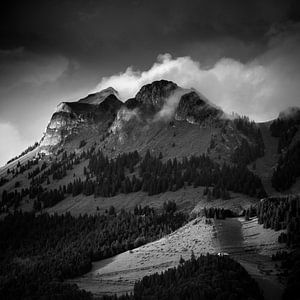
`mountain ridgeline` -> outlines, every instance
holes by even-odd
[[[300,145],[297,141],[299,122],[297,109],[292,110],[292,117],[283,115],[267,125],[255,123],[245,116],[232,116],[225,113],[195,89],[185,89],[170,81],[160,80],[143,86],[134,97],[122,102],[116,89],[111,87],[89,95],[76,102],[61,102],[54,113],[41,140],[8,162],[6,166],[0,169],[0,299],[93,299],[92,294],[66,282],[91,270],[92,262],[112,257],[125,251],[133,256],[136,248],[174,233],[173,237],[181,230],[187,232],[196,226],[209,230],[214,219],[223,219],[246,213],[246,220],[257,213],[259,223],[275,230],[287,230],[279,236],[279,241],[291,247],[299,247],[299,197],[278,198],[267,198],[266,179],[280,192],[288,190],[300,177],[299,154]],[[105,295],[100,299],[262,299],[262,295],[256,283],[239,263],[224,255],[201,255],[197,259],[192,251],[191,259],[185,261],[182,256],[177,267],[138,279],[132,288],[132,294],[117,296]],[[293,293],[295,287],[294,274],[298,274],[298,267],[289,276],[290,287],[285,294]],[[193,210],[199,205],[203,207],[205,223],[199,213],[194,221]],[[276,153],[270,158],[270,141],[276,141]],[[273,170],[271,175],[263,168],[270,160]]]
[[[64,199],[69,195],[76,196],[80,194],[106,197],[143,191],[150,196],[171,191],[176,191],[189,186],[196,188],[200,186],[208,187],[213,186],[217,195],[228,195],[230,191],[241,193],[260,198],[267,194],[258,176],[249,171],[247,165],[264,154],[264,144],[260,130],[256,123],[252,122],[246,117],[239,117],[232,120],[219,108],[209,102],[203,95],[192,89],[184,89],[169,81],[161,80],[143,86],[134,98],[128,100],[124,103],[118,99],[118,92],[111,87],[97,93],[91,94],[77,102],[63,102],[59,104],[49,123],[46,131],[38,147],[39,157],[27,160],[26,164],[19,161],[13,168],[7,170],[6,176],[1,177],[2,193],[1,211],[7,211],[11,208],[16,209],[25,201],[32,202],[35,210],[53,206]],[[68,176],[76,166],[89,160],[83,171],[83,176]],[[13,178],[15,182],[14,188],[6,189],[5,184]],[[19,180],[20,176],[26,176],[27,182]],[[43,153],[50,154],[43,159]]]
[[[171,81],[161,80],[143,86],[135,97],[123,102],[118,99],[118,93],[113,88],[109,88],[81,99],[77,102],[63,102],[59,104],[48,125],[45,133],[40,143],[40,151],[50,154],[61,147],[73,149],[77,147],[72,142],[82,139],[88,139],[90,143],[97,142],[100,148],[106,147],[109,151],[117,153],[135,151],[144,152],[149,148],[157,153],[162,152],[167,152],[173,157],[180,156],[183,152],[187,155],[209,152],[212,157],[227,160],[231,158],[236,161],[242,159],[246,164],[264,154],[264,147],[257,126],[246,118],[240,118],[238,122],[230,120],[222,110],[209,102],[206,98],[196,91],[183,89]],[[167,148],[176,147],[176,142],[171,139],[178,134],[177,143],[181,151],[171,151]],[[243,152],[250,158],[241,158]],[[188,140],[195,142],[192,147]]]

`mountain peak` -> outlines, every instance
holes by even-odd
[[[175,118],[178,120],[186,120],[191,123],[199,123],[217,121],[222,114],[223,116],[223,111],[212,104],[203,96],[194,90],[183,95],[180,99],[176,112]]]
[[[161,109],[165,102],[165,99],[169,97],[178,87],[177,84],[171,81],[163,80],[159,80],[153,82],[149,84],[144,85],[140,90],[135,97],[136,100],[142,104],[143,104],[152,108],[156,111],[160,109]]]
[[[278,118],[281,119],[291,119],[300,120],[300,107],[298,107],[294,106],[296,107],[289,107],[286,109],[280,112]]]
[[[118,99],[118,93],[113,87],[109,87],[107,88],[102,90],[98,92],[90,94],[84,98],[81,99],[77,102],[91,104],[97,105],[104,101],[108,96],[113,95],[117,97]]]

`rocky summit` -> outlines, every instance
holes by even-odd
[[[139,121],[146,117],[153,116],[163,108],[170,96],[174,95],[175,91],[181,90],[181,96],[176,114],[176,120],[185,120],[191,123],[195,123],[199,124],[217,117],[221,114],[221,110],[216,109],[203,99],[195,91],[191,92],[186,92],[175,83],[165,80],[159,80],[143,86],[139,91],[134,98],[129,99],[123,103],[118,98],[118,93],[115,89],[111,87],[90,95],[75,102],[61,102],[58,106],[49,123],[40,144],[44,150],[63,144],[86,130],[94,131],[94,134],[99,134],[99,131],[106,130],[107,123],[114,123],[110,131],[116,133],[116,128],[120,129],[134,116],[139,115]]]
[[[191,123],[196,124],[202,124],[210,122],[218,122],[220,118],[223,114],[222,110],[208,103],[208,101],[203,99],[196,91],[193,91],[183,95],[180,100],[177,109],[175,118],[178,120],[185,120]]]
[[[174,82],[163,80],[159,80],[161,81],[155,81],[150,84],[144,85],[140,90],[135,97],[136,101],[141,104],[154,111],[159,111],[162,107],[164,105],[165,101],[178,87]]]
[[[79,100],[78,102],[83,103],[93,104],[95,105],[99,104],[105,100],[108,96],[113,95],[117,97],[117,98],[119,97],[118,93],[114,88],[110,87],[107,88],[99,92],[93,93],[84,98]]]
[[[0,169],[0,218],[5,218],[0,227],[4,254],[2,280],[0,275],[0,299],[23,299],[24,289],[28,291],[28,299],[41,299],[53,294],[54,298],[63,291],[67,299],[90,299],[110,293],[137,292],[133,283],[151,274],[169,269],[173,270],[180,264],[179,270],[196,262],[195,255],[210,252],[220,255],[203,256],[205,273],[199,275],[202,282],[207,273],[208,261],[212,262],[213,270],[221,270],[219,274],[212,275],[214,285],[219,275],[233,276],[233,270],[224,273],[224,264],[216,268],[216,263],[228,260],[227,267],[235,266],[232,258],[243,263],[251,275],[257,276],[257,272],[264,264],[268,267],[260,279],[265,285],[266,279],[276,288],[276,268],[269,271],[271,255],[286,255],[278,252],[285,248],[285,244],[299,244],[299,213],[294,208],[300,207],[300,197],[277,197],[277,193],[299,191],[299,163],[300,143],[298,109],[293,108],[281,113],[277,119],[267,123],[258,124],[238,115],[230,117],[197,90],[185,89],[170,81],[160,80],[143,86],[134,97],[121,102],[115,89],[109,88],[90,95],[76,102],[61,102],[52,116],[41,142],[31,146]],[[126,299],[150,299],[157,289],[157,279],[146,280],[154,283],[152,291],[146,286],[147,296],[125,296]],[[227,299],[242,299],[246,292],[235,294],[238,289],[235,282],[233,297]],[[226,286],[230,287],[242,274],[239,270]],[[187,290],[194,290],[195,276]],[[176,292],[167,299],[175,299],[180,291]],[[178,273],[171,277],[180,279],[183,275]],[[245,278],[245,286],[249,286],[249,278]],[[248,299],[262,299],[259,295]],[[275,193],[276,197],[264,198]],[[207,291],[213,291],[209,283]],[[191,261],[185,261],[191,254]]]

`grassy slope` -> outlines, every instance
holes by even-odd
[[[106,141],[104,150],[113,155],[123,152],[128,152],[136,150],[143,154],[149,149],[153,153],[157,153],[161,152],[165,158],[170,158],[188,156],[193,154],[198,155],[205,152],[210,144],[211,136],[214,132],[218,132],[220,130],[213,128],[203,128],[184,122],[177,122],[172,126],[165,122],[153,122],[149,125],[143,125],[142,127],[126,128],[125,133],[121,133],[123,137],[121,141],[118,135],[111,135]]]
[[[196,224],[192,222],[170,236],[144,246],[130,253],[126,252],[112,259],[102,261],[99,266],[104,266],[96,277],[98,263],[96,263],[93,271],[75,281],[79,286],[100,294],[104,292],[123,292],[131,290],[135,280],[147,274],[158,271],[177,264],[181,254],[185,257],[189,257],[191,249],[197,254],[205,252],[219,252],[218,248],[213,237],[213,227],[206,225],[201,222]],[[81,139],[86,139],[88,143],[85,148],[91,147],[96,141],[99,148],[103,149],[105,144],[104,151],[112,157],[122,152],[137,150],[143,153],[148,149],[156,153],[163,152],[164,159],[204,153],[209,146],[212,134],[219,134],[219,129],[203,128],[183,122],[176,122],[174,126],[164,126],[160,123],[155,124],[151,130],[143,128],[141,136],[135,136],[134,133],[128,136],[124,143],[116,142],[115,137],[111,136],[104,142],[100,142],[100,137],[93,135],[79,136],[65,148],[72,151],[77,148]],[[175,200],[180,210],[191,211],[195,208],[196,213],[205,206],[232,208],[238,211],[254,203],[255,199],[232,193],[232,199],[226,201],[218,200],[207,202],[203,194],[203,187],[196,188],[189,187],[176,191],[149,197],[143,192],[134,193],[126,195],[121,194],[111,198],[96,198],[92,196],[86,197],[80,195],[74,198],[70,196],[52,208],[46,209],[50,213],[63,213],[69,211],[75,215],[86,213],[97,213],[97,205],[102,213],[111,205],[114,205],[118,210],[122,208],[131,209],[138,204],[160,207],[164,201]],[[270,136],[267,124],[260,124],[266,147],[266,155],[256,161],[256,171],[262,178],[268,192],[274,193],[270,183],[273,168],[276,164],[278,156],[276,152],[277,146],[277,139]],[[243,227],[243,232],[247,249],[259,245],[253,245],[253,241],[267,240],[276,247],[275,237],[262,229],[256,230],[258,225],[247,223]],[[72,181],[74,176],[83,178],[83,167],[88,163],[86,161],[74,167],[62,181],[51,181],[49,188],[54,188]],[[28,184],[27,171],[0,189],[4,189],[13,190],[15,181],[22,181],[21,188]],[[257,267],[261,262],[250,264],[250,273],[257,273]],[[22,208],[27,210],[31,208],[31,204],[24,201]],[[30,153],[20,159],[24,162],[35,153]],[[174,142],[176,147],[171,147]],[[2,173],[6,172],[2,167]]]
[[[143,276],[162,271],[177,265],[181,256],[185,259],[190,258],[192,249],[196,256],[207,252],[212,253],[215,251],[213,235],[213,225],[206,225],[203,219],[199,218],[190,222],[173,233],[156,241],[130,251],[128,251],[109,259],[94,263],[91,271],[83,276],[69,282],[78,284],[78,286],[92,292],[94,295],[111,294],[117,293],[121,294],[132,291],[133,287],[135,281],[142,278]]]
[[[135,281],[146,275],[162,271],[177,265],[181,256],[185,259],[189,258],[193,250],[196,256],[207,253],[229,252],[231,256],[239,261],[247,270],[251,275],[255,277],[264,291],[267,300],[271,299],[273,300],[280,299],[280,295],[282,291],[282,286],[278,283],[274,264],[266,254],[271,254],[281,247],[277,242],[277,233],[270,232],[259,225],[253,220],[246,222],[240,219],[217,220],[214,225],[207,225],[204,218],[197,218],[171,234],[156,241],[130,251],[125,252],[112,258],[93,263],[93,269],[83,276],[69,281],[78,284],[79,287],[87,290],[98,296],[105,294],[123,294],[127,292],[131,292]]]
[[[103,212],[112,205],[118,210],[123,208],[128,210],[132,209],[137,205],[141,205],[143,206],[148,205],[159,209],[165,201],[175,201],[179,209],[190,213],[196,205],[194,212],[198,212],[202,207],[221,207],[234,209],[238,213],[239,213],[250,205],[256,203],[256,199],[238,194],[232,192],[232,199],[224,201],[220,199],[207,202],[206,197],[203,197],[203,187],[194,188],[192,187],[185,187],[187,188],[172,192],[167,192],[162,194],[150,196],[143,192],[139,192],[128,194],[120,194],[109,198],[99,197],[95,199],[93,195],[87,197],[83,195],[79,195],[75,197],[70,196],[65,199],[53,207],[46,209],[50,213],[57,213],[61,214],[68,211],[75,215],[84,214],[84,213],[91,214],[99,212]],[[99,207],[99,211],[97,211],[97,207]]]
[[[10,163],[5,165],[1,167],[0,168],[0,177],[5,176],[6,176],[8,168],[9,169],[11,169],[15,167],[18,163],[19,160],[21,164],[23,164],[27,162],[27,160],[34,158],[37,153],[38,153],[39,149],[39,147],[38,147],[33,150],[29,152],[23,156],[18,159],[15,160]]]
[[[143,154],[149,149],[154,155],[162,151],[164,160],[175,157],[180,158],[184,156],[195,155],[199,155],[208,151],[212,136],[218,140],[221,136],[220,129],[211,127],[202,128],[202,127],[185,122],[176,121],[172,124],[162,122],[153,122],[140,128],[126,128],[122,141],[119,140],[118,135],[112,134],[103,141],[100,141],[100,136],[94,132],[80,134],[75,138],[67,143],[64,148],[68,151],[74,151],[78,152],[89,148],[96,143],[98,149],[102,149],[105,153],[111,157],[116,157],[119,153],[137,150]],[[101,212],[111,205],[121,208],[131,208],[138,204],[160,206],[164,201],[171,200],[175,200],[178,204],[191,210],[202,194],[202,189],[196,189],[188,188],[188,190],[182,190],[174,193],[170,192],[163,195],[158,195],[150,197],[143,193],[136,193],[128,195],[119,195],[109,199],[101,198],[94,199],[93,196],[87,197],[80,195],[74,198],[69,196],[63,201],[54,207],[49,209],[50,212],[63,212],[70,211],[75,214],[84,213],[95,213],[98,205]],[[264,185],[269,194],[274,194],[278,193],[271,187],[271,178],[273,171],[278,159],[277,148],[278,139],[271,136],[269,129],[269,123],[260,123],[260,126],[266,148],[264,157],[260,158],[256,161],[256,169],[254,172],[261,177]],[[56,188],[71,181],[76,177],[84,178],[83,173],[83,167],[87,165],[87,161],[75,166],[73,170],[68,171],[68,176],[59,181],[51,181],[50,185],[44,187],[51,189]],[[235,147],[234,138],[229,135],[225,138],[228,139],[225,144],[219,143],[217,147],[210,152],[210,156],[218,160],[219,153],[224,161],[229,161],[229,154],[232,150],[228,146]],[[252,200],[242,195],[235,195],[234,199],[228,202],[218,201],[214,202],[213,206],[223,206],[227,208],[234,208],[236,211],[248,205]],[[36,166],[30,170],[25,172],[12,180],[0,188],[0,195],[4,189],[10,191],[14,190],[15,181],[21,181],[21,188],[29,186],[27,176],[28,172],[33,170]],[[37,149],[19,159],[23,164],[37,153]],[[22,204],[22,209],[27,210],[31,209],[33,201],[29,201],[25,198]],[[6,166],[0,168],[0,174],[5,175],[8,167],[13,168],[17,163],[18,160]],[[298,180],[289,192],[300,192],[300,180]],[[82,139],[86,139],[87,145],[81,149],[78,149],[79,144]],[[298,133],[295,138],[300,137]],[[43,164],[41,159],[39,165]],[[204,202],[205,206],[210,204]]]
[[[280,300],[284,287],[279,281],[277,276],[280,271],[276,267],[276,263],[272,261],[270,256],[278,250],[282,250],[285,249],[284,245],[278,243],[278,236],[281,232],[276,232],[270,229],[266,229],[257,223],[257,219],[252,219],[245,222],[243,218],[235,219],[217,220],[215,224],[216,228],[217,244],[218,251],[226,252],[230,254],[231,257],[238,261],[257,282],[264,293],[265,300]]]

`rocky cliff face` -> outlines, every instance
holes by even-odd
[[[182,96],[177,107],[175,117],[176,120],[185,120],[193,124],[198,124],[202,125],[215,124],[219,122],[220,118],[223,114],[222,110],[210,104],[207,100],[202,98],[197,92],[193,91]]]
[[[108,96],[113,95],[118,98],[119,97],[118,93],[114,88],[110,87],[96,93],[90,94],[86,97],[77,101],[80,103],[94,104],[95,105],[99,104],[105,100]]]
[[[177,125],[185,129],[187,122],[201,128],[206,127],[221,127],[223,113],[222,110],[209,103],[207,99],[195,91],[182,89],[176,84],[170,81],[160,80],[143,86],[134,98],[128,99],[124,104],[115,96],[118,94],[114,89],[110,88],[88,96],[76,102],[63,102],[59,104],[48,125],[44,136],[41,141],[41,148],[46,151],[59,145],[65,145],[67,141],[77,138],[77,140],[86,138],[86,135],[93,136],[93,141],[102,141],[104,146],[107,139],[119,143],[122,147],[127,145],[130,148],[132,142],[140,141],[141,146],[144,140],[150,141],[153,132],[157,130],[163,130],[167,133],[169,129],[168,124],[170,120],[184,121]],[[160,112],[167,108],[172,108],[172,115],[168,116],[167,123],[164,118],[157,118]],[[179,97],[174,96],[179,90]],[[116,145],[111,145],[113,149]],[[157,124],[162,120],[161,124]],[[107,137],[111,134],[111,138]]]
[[[63,144],[65,140],[86,130],[91,131],[95,131],[95,135],[97,133],[97,129],[103,124],[110,121],[112,122],[117,112],[123,103],[119,100],[118,100],[114,93],[110,93],[106,90],[103,92],[99,92],[95,97],[90,95],[87,97],[76,102],[63,102],[58,105],[56,111],[53,115],[46,129],[46,131],[40,143],[41,149],[46,152],[50,150],[53,147]],[[105,99],[103,99],[104,95],[107,95]]]
[[[156,112],[160,110],[163,106],[165,102],[166,99],[178,88],[177,84],[173,83],[174,82],[163,80],[159,80],[161,81],[154,81],[153,83],[145,85],[142,87],[135,97],[136,101],[141,104],[148,109],[153,111]]]

